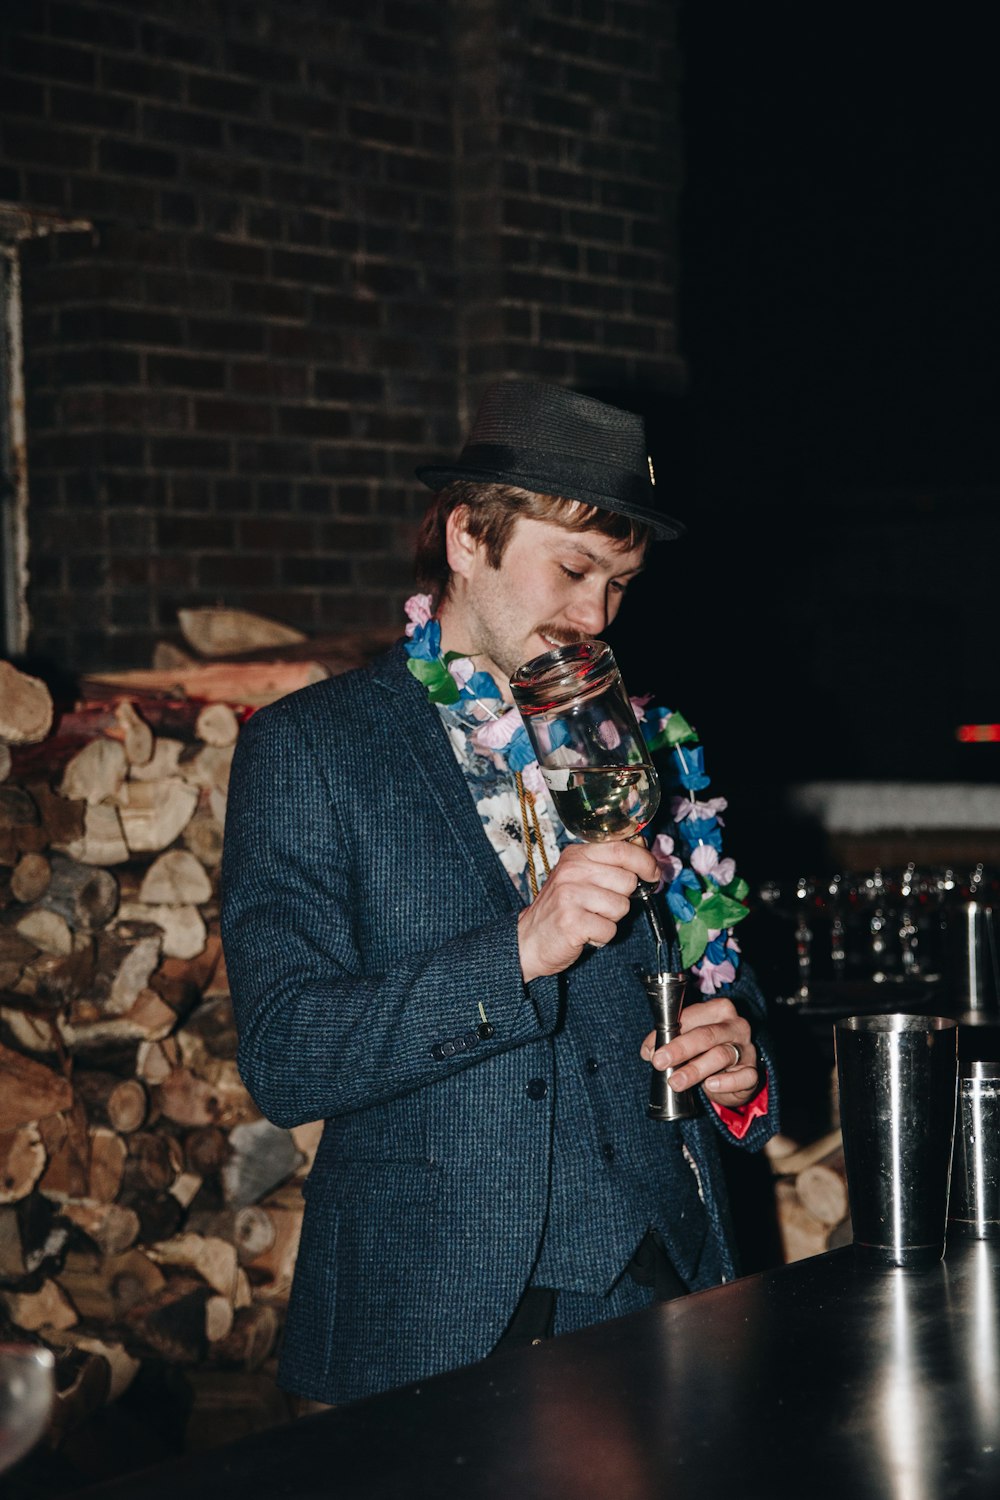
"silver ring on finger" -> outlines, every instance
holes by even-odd
[[[732,1064],[724,1071],[731,1071],[740,1065],[742,1056],[742,1052],[740,1046],[734,1042],[728,1042],[726,1045],[732,1049],[734,1055]]]

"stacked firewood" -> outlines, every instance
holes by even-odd
[[[206,699],[185,696],[176,678],[203,666],[180,662],[152,686],[113,678],[85,682],[86,697],[55,717],[46,686],[0,661],[0,1338],[40,1339],[58,1354],[59,1430],[122,1393],[145,1361],[254,1371],[272,1354],[287,1300],[301,1223],[300,1179],[309,1168],[320,1126],[283,1131],[260,1117],[237,1073],[235,1030],[218,930],[218,882],[228,775],[239,726],[254,708],[317,673],[306,659],[276,673],[275,663],[226,664]]]
[[[800,1260],[849,1243],[852,1236],[841,1132],[838,1128],[804,1147],[779,1134],[765,1147],[773,1174],[778,1227],[785,1263]]]

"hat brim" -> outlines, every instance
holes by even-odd
[[[655,540],[674,540],[684,535],[686,528],[680,521],[663,513],[619,496],[592,489],[576,481],[568,483],[564,473],[556,484],[553,477],[539,472],[501,470],[456,465],[452,466],[421,466],[415,470],[417,478],[435,492],[454,482],[493,483],[512,486],[540,494],[550,494],[622,515],[649,528]]]

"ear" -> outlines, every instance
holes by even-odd
[[[468,531],[468,508],[464,505],[458,505],[448,516],[446,524],[446,547],[448,564],[453,576],[468,578],[471,569],[479,554],[482,543]]]

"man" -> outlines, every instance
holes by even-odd
[[[435,491],[418,543],[418,574],[433,594],[412,602],[409,637],[370,668],[310,687],[256,714],[242,733],[231,780],[224,872],[223,930],[246,1082],[263,1113],[282,1126],[323,1117],[326,1126],[312,1171],[279,1376],[288,1389],[318,1401],[343,1402],[479,1359],[496,1350],[634,1311],[653,1299],[711,1285],[735,1274],[717,1144],[726,1137],[758,1150],[775,1127],[775,1092],[747,1019],[760,1016],[759,995],[747,979],[735,987],[746,1015],[724,994],[687,1007],[682,1036],[653,1055],[649,1005],[637,972],[654,967],[649,936],[630,899],[639,881],[656,880],[660,868],[642,843],[569,843],[535,776],[507,683],[517,665],[555,646],[598,635],[611,623],[654,538],[676,537],[683,528],[658,511],[640,418],[558,388],[510,380],[488,391],[457,466],[420,471]],[[676,1067],[670,1086],[702,1089],[701,1118],[669,1125],[646,1118],[650,1065]]]

